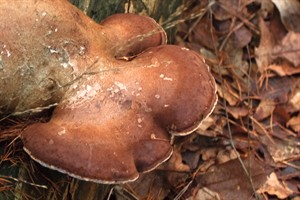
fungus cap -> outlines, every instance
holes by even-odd
[[[143,16],[127,13],[129,14],[115,14],[103,20],[100,24],[105,27],[105,31],[109,36],[112,45],[111,50],[115,57],[132,56],[136,55],[146,49],[150,47],[166,44],[167,40],[166,34],[162,27],[153,19],[147,16]]]
[[[68,2],[57,0],[50,1],[42,0],[37,4],[32,0],[28,0],[25,11],[10,9],[25,5],[20,1],[13,1],[13,7],[8,0],[1,4],[0,20],[15,22],[5,24],[9,27],[0,32],[0,42],[7,44],[12,56],[3,58],[5,67],[15,74],[15,59],[19,58],[17,66],[27,66],[27,60],[22,58],[30,57],[31,67],[35,69],[27,76],[16,76],[16,89],[25,87],[28,82],[30,86],[21,97],[31,97],[26,102],[19,98],[13,109],[27,110],[31,105],[45,107],[54,103],[58,103],[49,122],[32,124],[25,129],[21,135],[25,151],[35,160],[45,166],[84,180],[102,183],[122,183],[137,179],[140,173],[152,170],[171,156],[173,151],[170,142],[172,135],[186,135],[195,130],[212,111],[217,100],[215,83],[207,65],[199,54],[179,46],[165,45],[166,39],[161,27],[150,18],[121,14],[111,17],[100,25],[95,23]],[[127,30],[132,21],[146,26],[133,26],[122,36],[118,31]],[[142,38],[136,46],[134,42],[126,46],[126,42],[135,40],[135,38]],[[30,96],[35,92],[40,95],[46,92],[45,99],[38,96]],[[51,85],[39,84],[51,78]],[[53,84],[60,92],[56,93],[51,90]],[[51,95],[62,94],[64,95],[53,99]],[[133,55],[130,59],[117,59],[123,56],[127,57]],[[10,75],[11,80],[3,80],[13,82],[15,77]],[[23,23],[15,23],[21,18]],[[21,92],[14,91],[11,96]],[[2,13],[11,13],[9,17]],[[117,24],[121,21],[124,26]]]
[[[81,179],[104,183],[121,183],[135,180],[141,172],[150,171],[169,158],[172,153],[172,147],[170,143],[171,134],[178,135],[186,135],[197,129],[202,120],[211,113],[216,101],[215,84],[208,68],[198,54],[181,47],[165,45],[148,49],[131,61],[116,61],[115,65],[122,65],[123,69],[116,74],[112,72],[89,80],[82,80],[77,85],[85,85],[82,89],[71,92],[65,100],[56,108],[50,121],[46,123],[40,123],[29,126],[22,134],[25,149],[34,159],[43,164]],[[93,92],[94,96],[84,95],[89,93]],[[101,90],[97,85],[101,84]]]

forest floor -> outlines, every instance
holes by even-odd
[[[299,199],[300,185],[300,111],[300,2],[296,0],[251,1],[247,0],[221,0],[216,4],[207,7],[206,1],[201,1],[200,5],[194,5],[192,11],[187,11],[187,16],[191,13],[197,13],[194,19],[186,21],[178,25],[177,40],[178,44],[202,53],[210,66],[218,85],[219,102],[214,112],[202,127],[193,135],[179,142],[177,148],[177,158],[172,160],[172,166],[178,166],[173,171],[187,171],[191,172],[189,177],[183,185],[173,180],[181,180],[177,176],[184,178],[186,174],[170,173],[169,180],[181,191],[189,190],[184,196],[193,196],[188,199]],[[202,13],[196,12],[202,9]]]
[[[148,183],[148,199],[156,199],[154,195],[166,196],[172,199],[204,200],[209,199],[287,199],[300,200],[300,194],[300,66],[300,2],[296,0],[283,1],[279,0],[268,1],[242,0],[220,0],[212,5],[207,1],[191,4],[185,11],[181,12],[180,20],[185,21],[177,25],[176,43],[200,53],[204,56],[217,82],[218,103],[213,113],[195,133],[187,137],[178,139],[176,143],[174,156],[160,169],[167,172],[165,176],[169,184],[165,186],[157,175],[147,174],[157,181]],[[134,183],[127,187],[134,191],[146,190],[140,183]]]
[[[114,186],[101,186],[103,199],[187,199],[192,200],[229,199],[263,199],[267,200],[280,199],[300,200],[300,0],[221,0],[210,4],[207,0],[202,0],[181,8],[166,27],[176,25],[177,31],[175,43],[201,53],[210,67],[217,83],[218,104],[212,114],[195,133],[185,137],[176,138],[174,144],[174,154],[170,160],[152,172],[144,174],[135,182]],[[50,170],[39,167],[31,161],[27,166],[29,170],[41,175],[52,188],[45,193],[45,186],[41,183],[34,183],[34,178],[30,177],[29,181],[15,179],[10,175],[15,173],[13,168],[6,169],[7,175],[0,174],[0,192],[14,190],[21,183],[35,188],[43,199],[56,199],[56,193],[62,185],[70,191],[79,187],[82,183],[68,177],[58,183],[45,176]],[[8,146],[1,158],[1,162],[10,162],[12,166],[24,161],[24,156],[16,157],[22,150],[18,141],[18,135],[23,125],[11,120],[12,128],[7,130],[0,137],[2,144],[6,141]],[[73,196],[69,194],[62,194],[62,197]],[[24,199],[31,199],[31,193]]]

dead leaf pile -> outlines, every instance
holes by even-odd
[[[207,1],[207,13],[199,18],[180,24],[178,30],[178,43],[201,53],[205,56],[217,81],[218,87],[219,102],[213,114],[197,132],[201,136],[195,136],[194,141],[185,144],[181,151],[184,157],[189,150],[189,157],[194,154],[193,159],[198,162],[198,166],[190,168],[194,171],[193,177],[196,183],[194,187],[190,187],[189,199],[249,199],[254,198],[275,199],[295,198],[300,192],[299,173],[291,173],[282,177],[282,172],[288,170],[299,171],[300,167],[300,75],[300,2],[296,0],[219,0],[217,1]],[[198,140],[204,136],[210,137],[214,142],[213,147],[204,145]],[[259,171],[257,162],[266,170]],[[188,166],[194,166],[193,161],[188,161]],[[211,197],[203,198],[205,192]],[[256,174],[261,174],[258,183]],[[211,173],[212,169],[219,171]],[[250,185],[244,187],[241,183]],[[248,160],[250,164],[246,165]]]

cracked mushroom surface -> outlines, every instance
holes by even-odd
[[[199,54],[182,47],[166,44],[166,36],[161,27],[152,19],[131,14],[120,14],[111,16],[100,24],[95,23],[66,1],[55,0],[51,1],[42,0],[35,4],[32,0],[25,5],[20,1],[5,1],[0,6],[1,11],[0,26],[4,31],[0,33],[1,52],[10,52],[1,54],[2,64],[6,70],[5,79],[1,70],[0,91],[11,90],[6,97],[0,97],[0,111],[21,112],[58,103],[49,122],[33,124],[27,127],[21,135],[25,151],[35,160],[45,166],[84,180],[102,183],[120,183],[137,180],[139,173],[152,170],[171,156],[173,150],[170,141],[171,135],[186,135],[198,128],[202,120],[212,112],[217,100],[215,83],[207,65]],[[26,12],[14,8],[26,7]],[[13,88],[9,88],[9,83],[16,82]],[[22,70],[27,72],[21,76]],[[8,103],[14,98],[13,104]],[[22,23],[16,23],[21,19]]]

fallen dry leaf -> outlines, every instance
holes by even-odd
[[[253,2],[253,0],[218,0],[212,7],[212,11],[215,18],[221,21],[223,20],[230,19],[233,17],[237,16],[241,18],[242,18],[242,15],[248,16],[248,11],[245,7]]]
[[[169,170],[179,172],[188,172],[190,171],[190,167],[187,165],[183,163],[182,156],[179,149],[175,148],[173,153],[170,159],[163,165],[163,169],[165,170]]]
[[[211,115],[207,118],[206,118],[198,128],[196,131],[196,133],[198,133],[200,135],[211,137],[215,137],[217,136],[217,132],[211,130],[216,126],[216,121],[217,121],[219,117],[215,115]]]
[[[213,191],[217,192],[223,200],[242,199],[248,199],[252,197],[254,191],[253,191],[251,186],[249,180],[238,159],[235,159],[219,165],[214,165],[206,174],[200,175],[196,177],[196,181],[199,187],[204,187],[208,188]],[[256,159],[251,158],[250,162],[247,158],[243,160],[246,166],[250,172],[253,182],[255,189],[259,188],[266,180],[268,174],[270,173],[266,170],[264,165]],[[247,164],[251,163],[251,165]]]
[[[297,0],[272,0],[278,9],[280,13],[281,19],[286,29],[290,31],[300,32],[300,22],[299,24],[300,18],[300,11],[299,13],[300,7],[300,2]]]
[[[204,187],[200,189],[199,189],[196,194],[186,199],[187,200],[221,200],[220,195],[218,193],[208,189],[209,188]]]
[[[300,114],[296,115],[298,116],[293,117],[287,122],[287,126],[292,128],[295,132],[300,133]]]
[[[295,108],[295,110],[296,110],[300,111],[300,87],[296,88],[293,90],[289,100],[289,104]],[[300,84],[300,81],[298,81],[299,82]]]
[[[250,30],[244,26],[242,26],[242,27],[233,32],[232,38],[233,44],[235,48],[239,48],[239,49],[244,47],[249,44],[249,43],[251,40],[253,35],[252,34]]]
[[[273,49],[276,44],[280,42],[287,32],[284,27],[284,26],[281,21],[279,12],[272,6],[270,5],[273,5],[271,1],[272,0],[260,0],[261,2],[261,7],[262,5],[260,16],[258,19],[258,23],[260,30],[260,42],[258,47],[254,49],[255,51],[256,58],[256,62],[258,66],[260,73],[265,72],[270,64],[274,64],[271,55]]]
[[[257,108],[255,113],[254,116],[258,121],[260,121],[268,117],[272,114],[275,109],[276,104],[274,100],[275,99],[262,99],[262,100]]]
[[[229,41],[226,46],[226,51],[230,51],[228,53],[228,57],[226,60],[227,69],[227,73],[231,78],[235,80],[235,84],[232,83],[231,86],[236,87],[234,88],[240,92],[247,91],[248,87],[247,81],[250,81],[248,79],[243,77],[249,77],[251,82],[251,78],[248,76],[249,70],[249,63],[244,60],[244,53],[243,48],[238,48],[232,44],[233,43]],[[237,89],[237,85],[238,83],[238,87]]]
[[[259,48],[255,48],[256,60],[256,62],[258,66],[260,72],[264,72],[272,62],[272,59],[270,53],[275,45],[275,41],[273,35],[270,30],[265,21],[261,18],[259,20],[260,34],[261,36],[260,43],[258,47]]]
[[[212,159],[215,159],[217,155],[219,150],[221,150],[217,147],[212,147],[210,148],[206,148],[202,150],[202,158],[204,161]]]
[[[261,6],[260,11],[260,17],[261,15],[263,19],[266,19],[270,13],[272,13],[274,9],[274,5],[272,1],[273,0],[257,0],[257,2],[259,2]]]
[[[278,65],[276,64],[272,64],[267,68],[273,71],[278,75],[281,76],[287,76],[295,74],[299,74],[300,72],[300,66],[294,67],[288,64],[282,64]]]
[[[283,138],[278,139],[273,137],[271,141],[270,138],[266,136],[261,136],[260,141],[265,145],[269,152],[275,162],[281,162],[293,159],[296,159],[300,157],[299,139],[298,139],[294,137],[283,136],[284,132],[280,132],[280,129],[277,127],[273,127],[273,130],[276,135],[277,132],[276,136],[281,137]],[[282,133],[280,134],[282,135],[278,134],[278,133]]]
[[[284,199],[288,197],[289,195],[293,194],[293,191],[288,188],[284,183],[285,182],[280,182],[277,177],[277,176],[273,171],[267,178],[267,180],[264,185],[257,190],[257,192],[262,193],[267,193],[271,195],[275,195],[280,199]]]
[[[217,89],[218,95],[222,97],[223,98],[225,98],[227,102],[228,102],[230,106],[234,106],[238,103],[239,99],[238,98],[238,94],[234,90],[231,85],[232,84],[226,83],[225,82],[226,86],[227,87],[222,86],[224,87],[218,85],[217,83]]]
[[[227,109],[228,113],[232,115],[235,119],[239,119],[240,117],[244,117],[248,115],[249,113],[249,109],[245,108],[247,107],[242,106],[238,107],[238,106],[233,107],[235,106],[227,106]]]
[[[208,117],[202,121],[202,122],[198,129],[200,131],[204,131],[206,130],[214,124],[215,124],[215,119],[211,116]]]
[[[123,191],[118,199],[164,199],[167,195],[169,192],[169,190],[166,183],[166,180],[164,180],[164,176],[162,176],[163,172],[157,171],[153,171],[155,172],[146,173],[141,175],[135,182],[124,184],[125,189],[126,187],[127,193],[132,197],[130,198],[125,198],[126,196],[124,195],[125,191]]]
[[[268,81],[262,87],[259,94],[259,97],[263,99],[273,99],[276,103],[277,104],[284,104],[288,102],[288,94],[296,88],[299,83],[298,79],[294,77],[275,77],[273,78],[269,78]]]
[[[187,178],[188,177],[191,170],[189,166],[183,162],[183,160],[181,152],[181,148],[176,147],[175,146],[174,151],[170,159],[160,167],[163,170],[161,171],[167,172],[167,179],[169,183],[170,184],[174,186],[174,187],[179,185],[180,184],[184,183]]]
[[[202,21],[201,19],[192,30],[190,35],[189,40],[190,42],[194,42],[202,45],[210,49],[213,49],[218,46],[218,38],[215,30],[213,26],[212,28],[211,20],[208,18],[204,18]]]
[[[272,53],[272,57],[274,60],[278,57],[287,59],[290,62],[296,67],[300,67],[300,33],[296,33],[292,31],[290,31],[283,39],[280,44],[276,45],[273,49]]]
[[[198,166],[199,167],[200,156],[201,156],[199,151],[187,151],[186,149],[186,151],[182,153],[182,158],[183,162],[187,164],[190,168],[191,170],[195,170]]]
[[[223,149],[219,151],[217,156],[216,159],[217,163],[220,164],[225,163],[231,160],[237,159],[237,155],[233,149],[228,149],[230,150],[224,149]]]
[[[292,198],[292,200],[300,200],[300,196],[295,196],[297,197]]]

